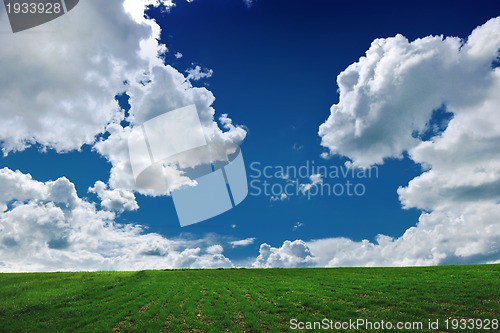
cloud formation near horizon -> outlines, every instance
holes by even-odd
[[[105,210],[96,209],[96,205],[80,198],[77,194],[74,185],[67,179],[63,177],[51,182],[38,182],[29,175],[3,168],[0,172],[0,186],[3,190],[0,194],[0,272],[108,270],[135,270],[157,268],[195,267],[199,268],[220,267],[233,267],[232,262],[222,254],[223,247],[204,240],[192,241],[181,239],[168,239],[158,234],[145,232],[144,228],[139,225],[115,223],[116,214],[122,209],[112,210],[113,204],[104,204],[116,199],[117,193],[105,193],[102,206],[106,206]],[[100,193],[108,190],[102,189],[98,183],[95,188]],[[135,208],[135,200],[131,207]]]
[[[500,68],[494,65],[500,57],[500,16],[475,29],[465,41],[455,37],[429,36],[410,42],[403,36],[375,40],[364,56],[344,70],[337,78],[340,96],[339,102],[331,107],[331,115],[319,130],[323,145],[332,153],[350,157],[353,167],[368,167],[375,164],[382,164],[386,158],[401,158],[406,151],[413,161],[422,165],[425,171],[397,191],[403,208],[417,208],[423,211],[416,226],[409,229],[397,240],[380,234],[376,244],[365,241],[360,243],[344,239],[317,240],[309,243],[312,252],[321,257],[321,262],[329,266],[352,265],[431,265],[450,263],[490,262],[500,258],[500,231],[498,218],[500,214],[500,110]],[[443,106],[454,115],[444,131],[426,140],[415,133],[428,132],[433,112]]]

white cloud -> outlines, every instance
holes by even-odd
[[[205,88],[193,88],[183,75],[174,68],[168,65],[159,65],[152,68],[150,73],[146,78],[148,83],[144,85],[137,82],[130,82],[127,92],[130,96],[129,101],[131,107],[129,121],[135,124],[140,124],[147,120],[151,119],[168,111],[192,104],[196,106],[205,135],[209,140],[212,157],[219,160],[224,160],[228,153],[234,152],[234,147],[243,141],[247,132],[242,126],[233,125],[232,121],[227,114],[221,114],[220,119],[224,131],[220,129],[214,119],[215,110],[211,106],[215,99],[212,93]],[[129,159],[128,146],[128,140],[131,130],[130,126],[123,127],[118,124],[111,124],[107,129],[110,134],[108,138],[99,140],[94,146],[95,150],[108,159],[112,165],[109,183],[112,188],[120,188],[130,190],[136,190],[144,194],[169,194],[159,191],[140,190],[136,188]],[[182,171],[182,167],[193,167],[207,162],[205,155],[195,152],[182,155],[182,160],[177,161],[181,168],[168,167],[164,170],[171,190],[183,185],[193,183]]]
[[[463,46],[463,41],[454,37],[430,36],[410,42],[403,36],[375,40],[365,56],[342,72],[337,79],[340,95],[340,102],[332,106],[330,118],[320,127],[319,133],[322,138],[322,145],[329,148],[331,152],[349,156],[357,166],[365,166],[381,162],[388,157],[400,157],[402,153],[415,147],[421,143],[419,139],[412,136],[415,131],[422,132],[428,123],[433,110],[445,103],[453,113],[461,113],[463,109],[477,106],[478,101],[484,101],[496,77],[489,64],[496,56],[497,49],[493,46],[483,47],[481,56],[477,55],[478,44],[483,35],[489,35],[488,41],[491,45],[498,37],[498,33],[494,32],[494,26],[498,25],[498,18],[490,21],[482,27],[474,31],[468,41]]]
[[[311,190],[315,186],[323,184],[322,174],[314,174],[309,176],[310,182],[311,183],[305,184],[300,184],[300,189],[304,194]]]
[[[15,200],[21,202],[31,199],[35,199],[39,200],[47,196],[47,188],[40,183],[29,181],[32,179],[30,175],[25,175],[19,172],[8,172],[7,168],[0,169],[0,187],[3,191],[0,191],[0,207],[3,213],[7,208],[7,203],[12,200]]]
[[[99,140],[93,147],[98,153],[106,158],[111,164],[109,183],[111,189],[120,189],[124,191],[136,191],[142,194],[156,196],[169,194],[168,189],[138,189],[136,186],[129,157],[128,140],[131,130],[130,126],[123,127],[118,124],[111,124],[107,129],[110,134],[108,138]],[[187,177],[183,176],[182,172],[176,168],[167,166],[163,170],[164,177],[169,181],[171,191],[181,185],[192,184],[192,181]],[[159,179],[153,179],[152,182],[157,182]]]
[[[402,237],[394,239],[380,234],[377,243],[351,241],[347,239],[328,239],[309,242],[310,250],[320,259],[318,263],[328,265],[432,265],[450,263],[493,262],[500,256],[498,218],[500,214],[500,123],[498,112],[500,105],[500,68],[492,68],[491,64],[498,55],[500,48],[500,17],[491,20],[474,30],[465,42],[457,38],[427,37],[410,42],[402,36],[375,40],[363,58],[350,66],[338,76],[340,102],[332,106],[330,118],[319,128],[323,144],[333,154],[341,154],[350,158],[354,166],[365,167],[382,162],[385,158],[400,157],[406,150],[412,160],[422,165],[426,171],[398,190],[399,198],[404,208],[418,208],[424,210],[417,225],[407,230]],[[429,125],[432,111],[444,104],[448,112],[453,112],[453,118],[442,133],[426,141],[412,134],[424,131]]]
[[[500,232],[498,227],[499,205],[494,205],[487,203],[481,203],[474,205],[467,205],[464,209],[453,212],[436,211],[422,214],[417,225],[409,229],[400,237],[395,239],[382,235],[378,235],[376,244],[365,240],[361,242],[356,242],[343,238],[335,238],[312,241],[307,243],[312,253],[318,257],[318,264],[324,266],[397,266],[430,265],[466,263],[485,263],[497,260],[499,256],[498,243]]]
[[[123,81],[131,79],[139,72],[148,67],[148,59],[155,58],[157,53],[164,51],[155,38],[160,28],[152,21],[134,21],[125,10],[122,0],[111,0],[103,2],[98,0],[83,1],[72,11],[57,19],[28,31],[14,34],[4,33],[0,35],[0,44],[10,46],[0,48],[0,76],[5,79],[0,90],[0,119],[0,145],[4,153],[25,149],[29,145],[36,143],[61,151],[78,149],[84,144],[91,144],[97,134],[104,132],[107,124],[120,121],[122,115],[113,96],[124,90]],[[9,25],[6,11],[1,11],[0,16],[0,25],[6,29]]]
[[[203,254],[200,248],[196,248],[194,249],[187,249],[180,253],[175,259],[173,267],[200,268],[229,268],[234,267],[230,260],[220,253],[210,254],[212,253]]]
[[[0,146],[5,153],[23,149],[34,143],[61,151],[78,149],[85,144],[93,144],[97,135],[109,131],[110,135],[106,140],[102,139],[95,145],[95,149],[113,164],[109,182],[111,189],[134,190],[134,184],[128,159],[128,149],[126,144],[130,128],[119,126],[124,116],[115,99],[116,95],[126,92],[130,97],[131,115],[127,120],[133,125],[141,123],[167,111],[191,104],[196,104],[206,132],[211,134],[214,140],[221,143],[217,147],[225,153],[245,138],[246,132],[241,126],[233,126],[228,117],[227,131],[223,132],[214,120],[213,94],[205,88],[193,88],[188,80],[211,76],[212,71],[194,67],[187,77],[170,66],[164,64],[158,55],[167,51],[166,46],[157,44],[161,29],[155,21],[144,17],[144,11],[147,5],[162,6],[168,10],[175,6],[171,0],[109,0],[103,5],[99,0],[88,0],[79,4],[74,10],[55,20],[36,28],[37,33],[27,32],[0,35],[0,42],[10,47],[0,49],[0,76],[14,78],[5,81],[0,92],[2,103],[0,107]],[[170,184],[194,184],[180,172],[172,167],[166,170]],[[4,11],[0,15],[0,24],[8,26],[7,16]],[[199,163],[195,156],[187,156],[196,159],[189,164]],[[147,194],[162,194],[157,192]]]
[[[204,252],[197,244],[210,243],[210,239],[194,242],[181,239],[167,239],[157,234],[145,232],[141,226],[130,224],[118,224],[114,222],[115,214],[109,211],[103,211],[96,209],[95,205],[78,197],[74,185],[65,178],[43,183],[32,179],[29,175],[3,168],[0,172],[0,182],[3,190],[0,199],[0,206],[4,208],[0,215],[0,271],[18,271],[95,270],[137,270],[149,268],[201,267],[232,267],[231,261],[222,254],[223,248],[216,244],[209,245]]]
[[[101,201],[101,206],[105,209],[121,213],[125,211],[133,211],[139,209],[135,196],[133,192],[120,189],[109,190],[108,185],[101,181],[97,181],[93,187],[89,188],[89,192],[97,194],[97,195]]]
[[[183,54],[179,52],[176,52],[174,55],[176,59],[179,59],[183,57]]]
[[[330,154],[326,152],[322,152],[320,155],[321,158],[327,160],[331,158],[331,154]]]
[[[258,268],[283,267],[306,267],[315,265],[316,258],[312,254],[307,244],[301,240],[295,240],[293,242],[286,240],[281,247],[277,248],[271,246],[265,243],[260,245],[259,254],[252,266]]]
[[[223,128],[227,130],[227,132],[224,132],[225,136],[224,141],[229,141],[233,143],[240,144],[245,139],[247,132],[246,127],[238,125],[234,125],[232,119],[226,114],[222,114],[219,118],[220,123],[222,124]]]
[[[188,69],[185,71],[188,75],[187,76],[187,80],[195,81],[206,78],[210,78],[213,74],[213,70],[209,69],[203,69],[198,65],[197,65],[193,68]]]
[[[279,201],[283,202],[289,199],[288,195],[286,193],[282,192],[279,196],[271,196],[270,200],[271,202],[275,202]]]
[[[304,224],[301,222],[296,222],[294,225],[292,230],[295,231],[301,228],[301,226],[302,228]]]
[[[255,243],[256,238],[248,238],[244,239],[235,241],[231,241],[230,243],[232,246],[233,247],[242,247],[251,245]]]
[[[206,250],[207,253],[212,254],[222,254],[223,250],[223,247],[220,245],[218,244],[214,244],[216,245],[209,246]]]

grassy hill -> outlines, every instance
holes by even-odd
[[[326,318],[337,322],[362,319],[389,322],[422,322],[426,331],[438,331],[427,329],[428,319],[440,320],[439,331],[480,331],[476,329],[451,328],[452,319],[500,319],[500,265],[480,265],[410,268],[346,268],[324,269],[270,269],[180,270],[125,272],[0,274],[0,332],[260,332],[277,332],[290,330],[290,319],[297,319],[294,323],[320,321]],[[450,326],[446,329],[444,320],[448,318]],[[378,331],[364,327],[364,331]]]

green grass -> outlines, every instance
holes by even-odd
[[[427,319],[466,318],[500,318],[500,265],[481,265],[410,268],[347,268],[325,269],[278,269],[180,270],[125,272],[0,274],[0,332],[235,332],[287,332],[291,317],[301,321],[319,321],[325,318],[342,321],[364,318],[374,321],[422,321],[427,323]],[[447,331],[442,326],[439,331]]]

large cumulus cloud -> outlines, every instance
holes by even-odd
[[[78,196],[71,181],[63,177],[51,182],[34,181],[28,174],[6,168],[0,170],[0,271],[92,270],[179,267],[228,267],[233,265],[222,253],[222,247],[208,240],[167,239],[157,234],[147,232],[143,226],[130,224],[124,225],[115,222],[117,215],[126,210],[138,210],[128,157],[127,136],[132,126],[177,107],[195,103],[205,126],[211,130],[219,141],[234,144],[242,141],[246,133],[244,129],[233,124],[226,114],[221,116],[221,127],[214,121],[215,111],[212,107],[214,96],[208,89],[193,87],[188,78],[176,69],[164,63],[160,55],[168,51],[166,46],[158,43],[161,29],[156,22],[144,16],[146,5],[162,6],[168,10],[175,6],[171,0],[86,0],[66,15],[29,31],[12,34],[0,34],[0,43],[9,47],[0,47],[0,76],[5,79],[0,91],[0,147],[4,154],[19,153],[34,144],[61,152],[76,150],[87,144],[111,162],[110,179],[106,182],[98,180],[91,189],[101,201],[100,207]],[[130,96],[131,109],[127,120],[114,97],[125,92]],[[8,18],[3,10],[0,14],[0,25],[8,29]],[[180,181],[184,179],[181,171],[173,169],[170,176]]]
[[[0,76],[6,79],[0,91],[0,147],[5,154],[15,151],[21,151],[34,144],[61,152],[77,150],[86,144],[94,144],[99,135],[108,132],[113,137],[99,140],[95,150],[100,153],[112,163],[110,187],[133,188],[126,140],[131,127],[175,108],[193,104],[197,106],[203,124],[216,140],[230,144],[240,144],[247,132],[238,126],[223,126],[225,133],[214,120],[215,110],[211,107],[215,97],[207,88],[194,88],[189,81],[191,73],[186,76],[173,67],[164,64],[161,55],[169,50],[157,41],[161,32],[160,26],[153,20],[145,17],[146,5],[162,6],[167,9],[174,7],[173,1],[145,0],[112,0],[108,1],[88,0],[80,3],[75,9],[55,20],[30,30],[14,34],[0,34],[0,44],[9,46],[0,48]],[[126,119],[131,126],[120,126],[125,117],[114,96],[126,93],[130,96],[130,116]],[[9,24],[5,11],[0,13],[0,25],[7,28]],[[184,181],[181,174],[172,170],[172,177],[180,182]],[[191,164],[199,162],[195,157]]]
[[[104,131],[107,124],[118,121],[121,116],[114,95],[123,89],[123,81],[131,78],[147,64],[147,45],[155,44],[157,48],[152,24],[134,21],[126,11],[121,0],[100,1],[90,0],[81,2],[74,10],[59,18],[36,28],[15,34],[3,33],[0,37],[0,43],[5,46],[0,49],[0,76],[4,78],[0,94],[1,105],[0,110],[0,143],[4,153],[24,149],[31,144],[37,143],[61,151],[78,149],[84,144],[92,144],[96,135]],[[9,25],[6,11],[1,11],[0,16],[0,25],[7,29]]]
[[[364,57],[350,66],[337,77],[340,99],[331,109],[331,115],[319,130],[323,145],[333,154],[340,154],[350,158],[353,167],[367,167],[374,164],[382,164],[385,158],[400,158],[406,151],[412,160],[423,166],[423,173],[398,189],[399,198],[404,208],[418,208],[423,211],[417,224],[396,239],[380,235],[377,243],[351,241],[347,239],[326,239],[308,243],[312,252],[321,257],[320,262],[327,265],[431,265],[455,262],[490,262],[499,260],[500,174],[500,68],[493,65],[498,61],[500,46],[500,16],[475,29],[466,41],[455,37],[430,36],[411,42],[401,35],[391,38],[375,40]],[[432,112],[443,106],[454,115],[446,129],[427,140],[415,133],[425,132],[431,124]]]
[[[322,139],[322,145],[326,147],[334,154],[340,154],[350,157],[355,165],[363,167],[376,163],[382,163],[384,158],[393,157],[401,157],[403,152],[412,149],[422,142],[412,134],[425,131],[433,110],[444,104],[456,115],[475,111],[484,102],[494,97],[495,86],[498,80],[498,72],[491,68],[492,61],[498,56],[499,18],[495,18],[475,30],[466,42],[456,37],[430,36],[410,42],[402,34],[391,38],[374,40],[364,56],[344,70],[337,78],[340,97],[339,102],[331,107],[331,114],[327,121],[320,126],[319,133]]]

